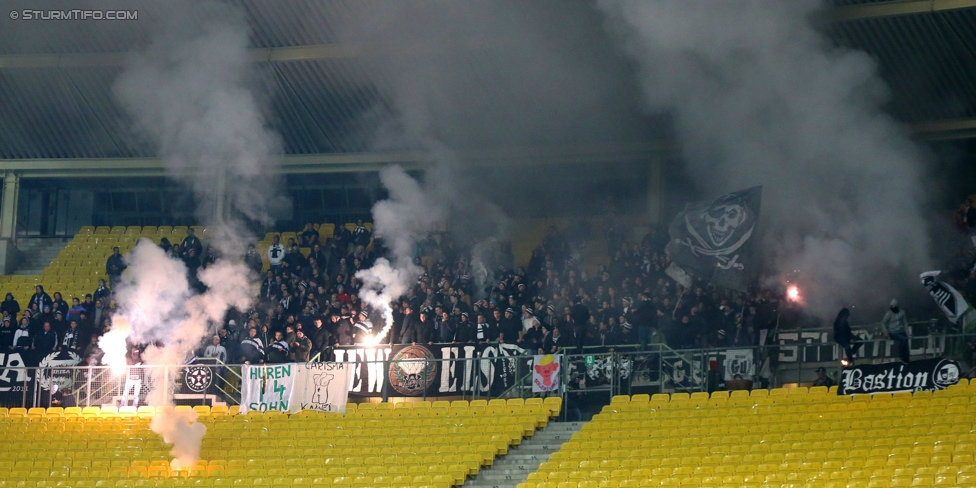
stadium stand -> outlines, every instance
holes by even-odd
[[[102,227],[84,226],[65,246],[65,247],[40,275],[33,276],[19,275],[0,275],[0,286],[23,302],[34,293],[34,285],[43,285],[49,293],[60,291],[67,302],[76,297],[83,301],[85,294],[91,293],[97,286],[99,278],[109,281],[105,271],[105,262],[112,253],[113,247],[118,246],[122,254],[131,250],[141,238],[147,238],[158,244],[166,237],[171,244],[179,244],[187,236],[187,229],[193,228],[197,236],[206,242],[211,238],[211,228],[204,226],[130,226]],[[268,269],[266,250],[271,243],[273,235],[281,235],[284,243],[288,237],[297,237],[295,232],[270,232],[256,245],[264,264],[264,271]],[[327,223],[312,226],[320,233],[319,243],[324,246],[333,233],[335,224]],[[355,223],[347,223],[343,226],[351,230],[355,228]],[[311,248],[301,248],[302,253],[307,257]],[[372,222],[363,225],[372,232]]]
[[[158,244],[162,238],[168,238],[170,242],[180,243],[187,233],[188,226],[154,226],[104,227],[85,226],[70,240],[54,260],[38,276],[9,275],[0,277],[0,285],[6,285],[7,290],[13,292],[18,299],[23,300],[34,294],[34,286],[40,284],[51,293],[59,290],[68,302],[73,298],[83,299],[84,295],[92,292],[97,286],[99,278],[108,280],[105,270],[105,261],[112,253],[113,247],[118,246],[123,254],[132,249],[140,238],[147,238]],[[198,236],[205,240],[210,236],[209,228],[202,226],[192,226]]]
[[[686,486],[716,487],[721,486],[881,487],[976,486],[976,438],[973,422],[976,411],[976,386],[965,382],[934,392],[840,396],[824,387],[724,392],[618,396],[523,482],[518,486],[528,488]]]
[[[272,244],[274,235],[278,235],[283,245],[287,244],[290,239],[298,239],[298,233],[294,232],[280,232],[275,231],[266,233],[263,239],[258,242],[256,247],[260,256],[261,256],[263,265],[262,272],[266,272],[270,267],[267,254],[268,247]],[[335,229],[335,224],[331,223],[323,223],[321,224],[312,224],[313,228],[319,233],[319,238],[318,243],[323,247],[327,246],[329,239],[333,236]],[[300,252],[307,258],[312,250],[310,247],[301,247]],[[346,223],[342,226],[351,232],[356,228],[356,223]],[[373,223],[364,221],[363,225],[371,234],[373,230]],[[370,243],[367,247],[368,251],[372,252],[373,248],[373,240],[370,238]]]
[[[237,407],[191,407],[207,427],[199,462],[189,470],[171,470],[169,449],[149,427],[153,416],[161,407],[0,409],[0,434],[7,444],[0,466],[0,487],[160,487],[193,486],[214,487],[247,486],[272,488],[298,486],[377,487],[410,486],[448,487],[462,485],[466,479],[546,424],[560,406],[511,400],[452,401],[348,404],[346,416],[307,411],[292,415],[275,412],[237,414]]]

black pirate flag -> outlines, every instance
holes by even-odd
[[[760,212],[762,187],[758,186],[723,195],[713,200],[690,204],[672,220],[669,231],[671,239],[666,250],[676,265],[700,278],[713,281],[717,285],[744,291],[755,272],[750,250],[750,244]]]

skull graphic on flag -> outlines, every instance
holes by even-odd
[[[712,200],[689,204],[672,222],[670,230],[671,241],[668,246],[668,252],[676,264],[683,269],[691,271],[705,279],[709,279],[718,271],[743,271],[746,265],[743,255],[743,248],[753,235],[759,215],[762,187],[754,187],[720,196]],[[732,281],[742,281],[737,278]]]

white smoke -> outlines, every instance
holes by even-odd
[[[765,234],[762,246],[769,281],[782,282],[780,277],[794,270],[813,313],[829,319],[841,305],[884,303],[907,284],[930,256],[923,205],[923,158],[899,127],[880,108],[885,90],[877,76],[874,63],[863,53],[834,47],[809,22],[823,4],[817,0],[765,1],[743,0],[714,1],[600,0],[610,30],[618,36],[625,50],[641,66],[640,81],[648,111],[671,115],[689,173],[704,192],[715,195],[763,183],[763,215]]]
[[[154,145],[171,175],[192,189],[201,219],[214,224],[228,223],[213,219],[218,205],[223,204],[249,219],[265,223],[272,221],[270,213],[280,201],[272,190],[276,181],[270,169],[280,152],[278,137],[265,123],[261,107],[253,89],[257,76],[248,56],[248,27],[242,12],[223,2],[176,0],[159,4],[151,17],[158,20],[151,45],[128,58],[126,68],[113,86],[116,96],[131,117],[139,134]],[[215,198],[218,186],[225,187],[226,202],[218,202]]]
[[[154,389],[147,395],[148,404],[156,406],[173,406],[173,381],[166,381],[177,376],[179,369],[172,366],[183,364],[205,338],[215,333],[229,308],[247,309],[256,291],[248,280],[247,269],[237,264],[222,260],[200,271],[197,278],[209,288],[203,294],[194,294],[187,280],[187,269],[182,261],[167,256],[163,250],[147,239],[142,239],[126,258],[128,266],[116,295],[120,309],[113,319],[113,328],[99,340],[99,345],[105,352],[105,362],[115,371],[124,371],[127,341],[136,344],[149,344],[142,356]],[[198,459],[201,441],[206,429],[202,424],[195,423],[196,414],[166,410],[154,417],[151,427],[169,443],[173,443],[174,469],[183,469],[190,466]]]
[[[281,200],[276,191],[275,165],[280,143],[275,134],[266,126],[259,102],[252,89],[256,76],[248,55],[249,29],[242,11],[224,2],[178,0],[148,4],[145,14],[152,39],[146,48],[131,54],[113,89],[117,98],[130,117],[137,133],[154,146],[171,176],[192,190],[198,209],[198,218],[213,228],[210,247],[218,250],[216,262],[196,274],[206,291],[198,294],[187,278],[184,263],[168,257],[150,241],[141,241],[127,258],[129,266],[116,293],[121,310],[120,327],[108,333],[102,345],[114,362],[124,335],[133,344],[150,344],[143,356],[148,365],[182,365],[204,339],[213,335],[230,309],[246,310],[256,294],[245,267],[238,259],[246,245],[240,234],[247,220],[268,224]],[[173,445],[173,468],[184,468],[196,462],[205,430],[193,414],[169,410],[153,418],[152,429]],[[172,383],[161,381],[177,372],[158,367],[150,369],[155,389],[147,396],[152,405],[173,405]]]
[[[359,295],[363,301],[375,310],[381,311],[384,321],[384,328],[374,337],[376,342],[382,341],[393,326],[392,301],[403,295],[422,273],[423,269],[415,264],[413,258],[417,242],[443,225],[447,215],[443,202],[439,202],[399,166],[392,166],[380,172],[380,180],[389,192],[389,198],[374,204],[373,215],[375,237],[383,239],[390,250],[392,261],[380,257],[371,268],[358,271],[355,276],[363,282]]]

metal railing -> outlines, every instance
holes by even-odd
[[[838,372],[844,352],[836,343],[826,342],[822,331],[784,331],[774,338],[775,345],[676,350],[656,343],[643,350],[638,346],[589,347],[560,354],[561,385],[554,395],[585,394],[613,395],[652,392],[686,391],[691,392],[743,387],[726,381],[739,377],[755,389],[813,382],[815,367],[824,366],[831,372]],[[357,363],[349,401],[364,401],[378,397],[384,400],[397,397],[482,399],[545,396],[532,391],[533,353],[509,344],[432,344],[337,348],[334,352],[337,361]],[[240,400],[240,366],[212,362],[175,366],[131,366],[118,375],[106,367],[81,366],[11,367],[0,370],[0,407],[62,406],[145,405],[150,391],[166,387],[178,404],[237,404]],[[935,333],[910,339],[911,359],[945,357],[959,361],[967,371],[973,361],[964,335]],[[893,341],[861,333],[862,346],[855,358],[857,363],[877,363],[897,360]]]

